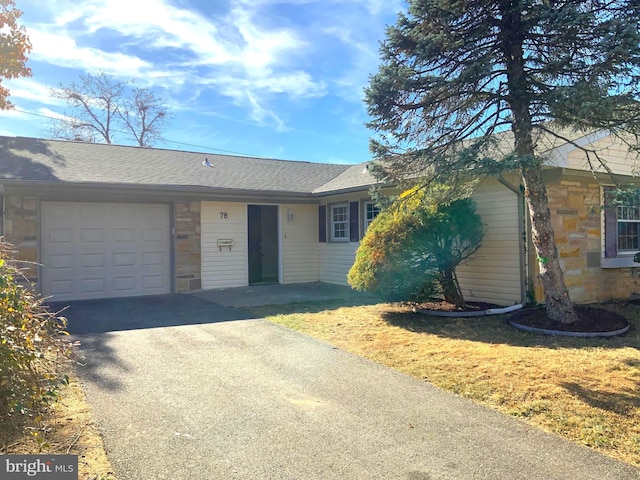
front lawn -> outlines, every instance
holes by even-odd
[[[397,304],[360,305],[345,307],[338,302],[310,302],[250,309],[254,315],[267,317],[271,321],[302,332],[341,348],[429,382],[443,389],[468,398],[636,466],[640,466],[640,311],[626,304],[611,304],[604,307],[616,310],[630,320],[631,328],[624,336],[606,339],[584,339],[542,336],[517,330],[507,325],[506,316],[467,318],[444,318],[414,314],[408,306]]]

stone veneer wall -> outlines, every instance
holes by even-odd
[[[4,198],[4,237],[7,242],[13,245],[16,252],[18,260],[22,261],[19,265],[28,281],[31,283],[37,283],[38,279],[38,223],[37,200],[35,197],[16,195],[6,195]]]
[[[195,291],[201,289],[201,234],[200,205],[199,201],[181,201],[175,203],[176,243],[176,288],[177,292],[186,292]]]
[[[569,179],[565,177],[558,181],[547,185],[548,196],[557,246],[565,282],[575,303],[589,303],[605,301],[616,298],[627,299],[632,293],[640,291],[640,281],[636,282],[636,277],[640,275],[640,268],[624,268],[602,269],[599,264],[602,255],[601,218],[601,190],[599,185],[591,179]],[[542,287],[536,273],[534,283],[534,292],[535,300],[540,302],[544,300]],[[534,252],[531,264],[537,266]]]

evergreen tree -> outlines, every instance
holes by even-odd
[[[541,0],[409,0],[407,13],[399,13],[396,25],[389,27],[381,49],[382,64],[366,90],[366,101],[371,119],[369,125],[377,134],[371,141],[378,177],[395,180],[420,175],[424,182],[441,181],[473,171],[497,173],[506,170],[519,170],[531,222],[532,239],[537,255],[548,315],[553,319],[571,324],[578,320],[563,279],[552,227],[545,185],[541,173],[544,158],[536,147],[542,136],[570,140],[560,132],[570,129],[586,132],[596,129],[607,129],[615,134],[630,133],[634,139],[639,131],[640,4],[634,0],[595,0],[585,1]],[[595,158],[606,167],[604,159]]]
[[[406,191],[391,205],[380,213],[368,228],[356,253],[356,259],[348,274],[348,282],[355,290],[370,291],[395,301],[427,301],[435,295],[442,295],[445,301],[460,307],[466,306],[462,291],[455,271],[462,262],[479,249],[483,235],[483,225],[474,203],[470,198],[462,198],[451,201],[443,199],[444,189],[437,187],[429,191],[419,188]]]

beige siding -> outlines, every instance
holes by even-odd
[[[521,272],[520,241],[521,235],[518,217],[518,195],[494,179],[487,179],[476,188],[473,198],[485,226],[485,233],[481,248],[461,266],[457,270],[460,283],[466,300],[491,302],[502,305],[509,305],[521,302]]]
[[[634,152],[630,151],[629,147],[624,142],[617,138],[612,136],[608,136],[587,146],[588,148],[597,152],[598,156],[605,160],[607,165],[614,173],[624,175],[637,175],[640,171],[640,164],[638,160],[638,155]],[[571,169],[584,170],[589,171],[590,167],[586,155],[583,150],[576,148],[568,152],[567,167]],[[593,163],[596,171],[605,173],[605,169],[598,165],[598,161],[594,159]]]
[[[355,253],[360,243],[358,242],[331,242],[331,231],[327,231],[327,243],[320,243],[320,281],[340,285],[348,285],[347,278],[347,274],[354,262],[355,258]],[[345,194],[322,198],[322,203],[327,205],[327,228],[330,229],[330,205],[340,203],[356,201],[360,201],[359,210],[359,222],[360,232],[363,228],[362,201],[369,198],[365,191],[353,194]]]
[[[518,218],[518,195],[494,179],[487,179],[477,187],[473,197],[486,228],[482,246],[467,262],[458,268],[458,276],[466,299],[470,301],[484,301],[504,305],[509,305],[521,302],[521,274],[520,241],[521,235]],[[327,242],[320,245],[320,280],[324,282],[347,285],[346,276],[354,261],[359,242],[345,242],[337,243]],[[364,199],[357,195],[329,197],[322,202],[328,204]]]
[[[348,242],[334,243],[329,242],[320,244],[320,280],[323,282],[342,285],[348,285],[347,278],[347,274],[354,262],[355,258],[355,253],[359,245],[359,242],[352,243]]]
[[[243,203],[219,202],[202,202],[201,209],[202,289],[209,289],[248,285],[247,258],[247,206]],[[218,239],[233,239],[233,245],[230,252],[227,247],[220,250],[217,243]]]
[[[281,205],[282,229],[281,247],[283,262],[282,283],[294,283],[315,282],[320,281],[318,229],[318,206],[297,204],[287,205]],[[289,221],[288,216],[289,210],[293,215],[293,219]]]

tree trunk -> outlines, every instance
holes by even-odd
[[[461,308],[465,307],[466,305],[456,277],[454,271],[441,271],[439,274],[439,281],[445,301]]]
[[[531,100],[529,80],[525,68],[524,33],[527,27],[523,18],[523,3],[502,0],[498,3],[501,14],[501,48],[504,54],[509,93],[508,100],[513,116],[512,130],[514,134],[514,142],[515,152],[521,160],[521,174],[531,222],[532,241],[537,255],[541,279],[544,291],[547,314],[553,320],[567,324],[575,323],[578,318],[565,285],[555,242],[545,185],[541,176],[542,161],[536,157],[532,133]]]
[[[559,261],[552,225],[545,184],[542,179],[541,172],[539,167],[528,168],[522,167],[521,172],[531,223],[531,237],[537,256],[541,279],[543,287],[547,313],[550,318],[562,323],[569,324],[576,322],[579,318],[576,314],[563,278],[563,274]]]

